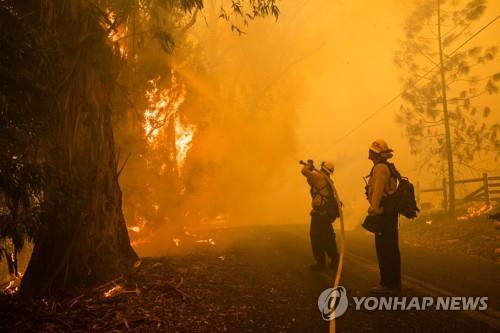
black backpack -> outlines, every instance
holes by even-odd
[[[411,219],[415,218],[420,211],[417,205],[415,196],[415,192],[413,184],[409,181],[407,177],[403,177],[397,169],[393,163],[380,162],[388,166],[389,170],[391,174],[391,177],[396,178],[398,182],[398,186],[395,192],[385,197],[382,202],[382,205],[390,209],[394,209],[399,214]]]

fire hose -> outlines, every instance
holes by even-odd
[[[343,266],[343,261],[345,249],[344,241],[345,243],[344,228],[344,220],[341,200],[335,187],[333,183],[332,184],[333,192],[335,197],[337,200],[337,204],[339,209],[340,229],[340,252],[337,269],[336,276],[335,276],[333,288],[337,288],[339,284],[342,270]],[[330,333],[335,333],[336,328],[335,327],[335,318],[333,315],[333,319],[330,321],[329,330]]]
[[[342,203],[334,184],[331,182],[334,197],[335,197],[338,206],[340,223],[340,251],[337,269],[333,284],[334,289],[338,287],[340,280],[343,266],[343,262],[345,249],[345,242],[344,223],[344,219],[342,207]],[[331,322],[330,320],[329,331],[331,333],[335,333],[336,329],[335,321],[335,317],[333,315]],[[299,161],[300,164],[305,165],[309,165],[303,161]],[[314,170],[319,171],[313,167]],[[334,310],[332,307],[332,311]]]

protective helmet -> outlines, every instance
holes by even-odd
[[[323,161],[321,164],[321,169],[325,170],[326,171],[330,174],[333,173],[334,169],[334,163],[329,161]]]
[[[390,149],[386,141],[382,139],[377,139],[370,145],[369,149],[375,152],[380,154],[383,153],[392,153],[393,151],[394,150]]]

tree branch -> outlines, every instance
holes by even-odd
[[[196,9],[193,14],[189,22],[182,28],[181,29],[176,35],[181,35],[183,34],[196,23],[197,15],[199,11],[200,10]]]

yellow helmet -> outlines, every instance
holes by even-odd
[[[326,171],[330,174],[334,172],[334,163],[330,161],[323,161],[321,164],[321,168]]]
[[[377,153],[389,153],[393,152],[393,150],[389,148],[389,147],[386,141],[382,139],[377,139],[370,145],[369,149]]]

